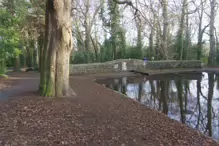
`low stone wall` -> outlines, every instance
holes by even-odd
[[[151,69],[153,70],[160,69],[164,69],[183,68],[201,68],[201,61],[193,60],[180,61],[176,60],[158,61],[149,61],[145,63],[143,60],[131,59],[118,59],[120,60],[116,60],[103,63],[82,64],[71,64],[70,67],[70,74],[88,74],[101,73],[114,72],[133,71],[142,72],[146,73],[148,69],[149,70]]]
[[[172,60],[169,60],[165,61],[150,61],[146,63],[146,65],[139,64],[138,68],[141,67],[139,68],[155,69],[165,69],[180,68],[201,68],[201,61],[193,60],[187,61],[189,60],[181,61]]]

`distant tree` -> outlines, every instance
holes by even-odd
[[[215,65],[216,61],[216,47],[215,38],[216,40],[215,35],[215,25],[216,9],[216,0],[210,0],[211,11],[210,14],[210,27],[209,31],[210,39],[210,50],[209,54],[208,65],[213,66]]]

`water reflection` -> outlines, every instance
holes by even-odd
[[[127,77],[116,79],[106,79],[98,80],[97,82],[122,93],[133,99],[137,100],[146,106],[160,111],[167,115],[171,118],[177,120],[214,138],[219,140],[219,74],[207,73],[203,73],[196,73],[176,74],[160,75],[144,77]]]

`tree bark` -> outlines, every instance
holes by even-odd
[[[150,54],[149,56],[150,58],[151,61],[154,56],[153,46],[154,44],[153,39],[154,35],[154,31],[155,30],[151,29],[149,40],[149,48],[150,52],[149,50]]]
[[[215,29],[214,22],[215,24],[215,19],[216,13],[215,15],[216,0],[211,0],[210,4],[211,6],[210,22],[210,31],[209,29],[210,37],[210,50],[209,54],[208,65],[213,66],[215,65],[216,59],[216,54],[215,56],[216,52],[215,39],[214,31]]]
[[[72,28],[71,21],[71,0],[47,0],[46,7],[46,16],[45,43],[43,53],[43,58],[41,58],[43,62],[41,68],[42,68],[40,78],[40,84],[39,91],[42,96],[55,97],[61,97],[74,95],[74,93],[69,86],[69,64],[70,56],[72,49],[72,33],[71,26]]]
[[[43,61],[43,52],[44,42],[43,37],[44,39],[43,34],[43,33],[41,30],[40,35],[38,38],[38,45],[39,49],[38,47],[39,51],[39,71],[41,71],[41,66],[43,66],[42,63],[43,63],[42,59]]]
[[[201,60],[202,51],[203,45],[202,46],[203,34],[205,29],[202,29],[202,23],[204,11],[204,4],[202,0],[201,3],[201,9],[199,15],[199,20],[198,35],[198,39],[197,48],[198,46],[197,51],[197,60]]]
[[[168,4],[168,0],[162,0],[162,7],[163,11],[162,9],[163,13],[162,11],[163,15],[162,13],[163,17],[163,29],[162,40],[161,44],[162,54],[162,59],[166,59],[168,58],[167,54],[169,53],[167,53],[168,49],[167,51],[168,47],[168,38],[167,40],[168,34],[168,28],[169,24],[168,23],[168,12],[167,8]]]
[[[31,61],[33,61],[32,57],[33,59],[33,49],[30,47],[33,47],[29,44],[28,43],[27,51],[27,55],[26,59],[27,65],[28,68],[33,67],[33,62]]]
[[[35,66],[32,66],[36,69],[40,68],[39,67],[39,52],[38,54],[39,49],[38,51],[39,46],[38,41],[35,41],[34,46],[33,60],[33,65]]]
[[[187,60],[188,60],[188,55],[190,51],[191,45],[191,35],[190,31],[191,33],[189,21],[189,17],[188,12],[189,14],[188,9],[188,5],[186,2],[186,7],[185,7],[187,15],[186,13],[186,22],[185,37],[186,35],[185,42],[185,46],[183,54],[184,58],[182,59]]]
[[[98,61],[99,60],[98,57],[98,45],[97,44],[92,37],[91,35],[90,38],[91,39],[94,50],[95,56],[95,60]]]
[[[187,3],[187,0],[184,0],[183,3],[181,16],[179,29],[178,40],[178,47],[180,54],[179,59],[182,60],[183,60],[184,45],[184,36],[185,22],[185,11]]]
[[[20,72],[20,55],[19,54],[15,56],[15,63],[13,71],[16,72]]]

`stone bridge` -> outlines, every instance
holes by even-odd
[[[88,74],[116,72],[125,72],[132,71],[137,72],[146,73],[150,70],[154,70],[171,69],[177,68],[180,69],[189,69],[200,68],[202,67],[201,62],[202,61],[194,60],[185,60],[181,61],[177,60],[168,60],[154,61],[150,61],[144,62],[143,60],[133,59],[120,59],[111,61],[107,62],[101,63],[79,64],[71,64],[70,67],[70,74]]]

